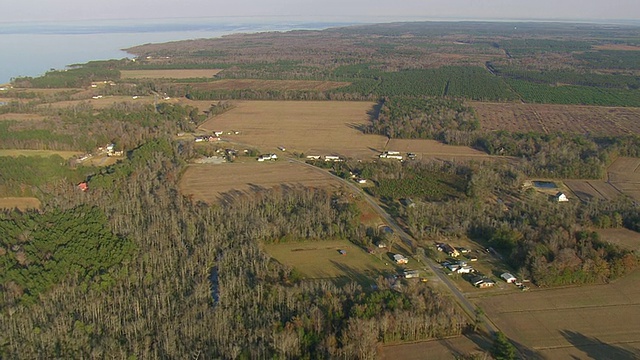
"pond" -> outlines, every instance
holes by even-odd
[[[557,186],[554,182],[546,181],[533,181],[533,183],[534,187],[539,188],[549,189],[553,189],[557,188]]]

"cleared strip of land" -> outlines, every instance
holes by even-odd
[[[223,70],[219,69],[168,69],[164,70],[120,70],[121,78],[125,79],[166,78],[176,79],[197,78],[211,78]]]
[[[350,82],[324,81],[302,80],[271,80],[249,79],[224,79],[211,82],[194,84],[190,84],[191,88],[198,90],[244,90],[248,89],[255,90],[268,90],[291,91],[325,91],[350,85]]]
[[[40,209],[41,203],[37,198],[29,197],[5,197],[0,199],[0,209],[18,209],[24,211],[30,209]]]
[[[8,156],[12,157],[25,156],[30,156],[49,157],[53,155],[58,155],[65,159],[68,159],[78,155],[82,154],[82,152],[74,151],[68,151],[46,150],[37,150],[15,149],[0,149],[0,156]]]

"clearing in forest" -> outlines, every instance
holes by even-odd
[[[497,103],[471,102],[469,104],[474,108],[478,116],[482,129],[491,131],[500,130],[515,132],[530,132],[547,133],[560,132],[582,134],[588,133],[600,135],[622,135],[640,133],[640,108],[622,107],[609,107],[593,106],[509,103]]]
[[[14,157],[23,156],[30,156],[49,157],[53,155],[58,155],[64,159],[68,159],[81,154],[83,152],[73,151],[44,150],[37,150],[15,149],[0,149],[0,156]]]
[[[222,70],[220,69],[168,69],[164,70],[160,69],[161,70],[120,70],[122,80],[123,79],[142,79],[149,78],[147,79],[166,78],[176,79],[199,78],[212,78]]]
[[[307,241],[270,244],[264,246],[267,253],[281,263],[292,267],[299,271],[305,278],[313,279],[345,277],[360,283],[369,283],[380,275],[396,272],[394,266],[388,265],[376,255],[369,254],[359,247],[346,240],[307,240]],[[343,255],[340,250],[344,251]]]
[[[250,79],[224,79],[218,81],[194,84],[190,84],[192,89],[204,91],[209,90],[265,90],[288,91],[326,91],[350,85],[350,82],[325,81],[303,80],[272,80]]]
[[[527,292],[492,296],[477,299],[477,303],[497,326],[502,331],[523,349],[535,353],[531,358],[567,359],[571,358],[618,359],[634,359],[640,357],[640,322],[629,319],[640,319],[640,271],[636,271],[610,284],[584,286],[556,289],[534,290]]]
[[[40,209],[41,203],[37,198],[29,197],[4,197],[0,199],[0,209],[6,209],[11,210],[16,208],[22,211],[30,209]]]
[[[376,135],[364,135],[360,129],[370,123],[369,112],[373,111],[375,103],[367,102],[311,101],[233,101],[234,108],[205,122],[200,126],[200,130],[211,132],[216,131],[239,131],[238,135],[231,136],[230,140],[254,146],[265,152],[276,152],[279,146],[285,147],[288,152],[295,152],[307,155],[340,155],[350,157],[370,158],[383,148],[387,137]]]
[[[253,159],[247,162],[237,162],[214,165],[210,164],[194,164],[188,166],[180,181],[180,188],[182,193],[196,200],[211,202],[222,200],[226,197],[258,190],[282,186],[296,187],[301,185],[308,187],[324,188],[333,187],[337,188],[342,186],[340,182],[328,174],[306,165],[281,159],[275,162],[258,162]]]

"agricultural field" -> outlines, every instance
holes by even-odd
[[[564,184],[571,190],[576,197],[583,201],[588,201],[592,199],[607,200],[612,200],[621,195],[621,192],[619,191],[608,182],[601,180],[564,180]]]
[[[256,90],[298,91],[325,91],[350,85],[350,82],[324,81],[300,80],[271,80],[249,79],[225,79],[212,82],[195,84],[190,84],[191,88],[198,90],[243,90],[247,89]]]
[[[572,105],[529,104],[515,103],[496,103],[470,102],[469,104],[476,110],[482,129],[491,131],[498,130],[504,130],[514,132],[537,132],[544,133],[563,132],[581,134],[589,133],[599,135],[623,135],[635,133],[640,133],[640,108],[622,107],[607,107]]]
[[[611,166],[607,170],[609,183],[619,191],[631,197],[637,201],[640,201],[640,159],[636,158],[620,157],[613,162]]]
[[[378,354],[381,360],[394,360],[398,359],[407,360],[422,360],[426,358],[426,354],[428,354],[428,359],[437,360],[449,360],[463,358],[463,356],[477,354],[481,356],[487,353],[485,349],[490,348],[491,344],[479,336],[472,335],[468,336],[461,336],[439,340],[395,345],[389,345],[381,347]]]
[[[82,152],[74,151],[43,150],[37,150],[15,149],[0,149],[0,156],[8,156],[12,157],[23,156],[34,156],[45,157],[47,158],[53,155],[57,155],[65,159],[69,159],[75,156],[82,154]]]
[[[541,290],[479,298],[475,301],[504,333],[523,348],[543,358],[564,359],[574,358],[615,359],[637,359],[640,355],[640,322],[629,319],[640,319],[640,271],[637,271],[613,283],[604,285],[594,285],[556,289]]]
[[[40,209],[41,203],[37,198],[29,197],[0,197],[0,209],[18,209],[24,211],[30,209]]]
[[[214,202],[222,200],[221,195],[232,193],[247,193],[260,188],[271,188],[281,186],[290,186],[294,187],[300,185],[319,188],[333,187],[337,188],[341,186],[340,182],[328,174],[306,165],[285,160],[279,160],[275,162],[267,162],[261,163],[252,159],[250,162],[238,162],[215,165],[207,164],[194,164],[188,166],[180,182],[180,188],[183,194],[190,196],[195,200]]]
[[[640,253],[640,233],[628,229],[620,228],[615,228],[611,229],[600,229],[596,231],[600,235],[601,239],[608,242],[619,246],[624,249],[626,249]]]
[[[369,113],[373,108],[375,103],[363,102],[312,101],[307,102],[287,101],[239,101],[233,103],[236,107],[201,124],[199,129],[207,132],[235,130],[240,133],[231,137],[230,140],[254,146],[264,152],[275,152],[279,146],[284,146],[288,152],[295,152],[307,155],[340,155],[348,157],[369,158],[382,150],[387,137],[375,135],[364,135],[359,128],[369,123]]]
[[[121,70],[120,73],[122,79],[154,79],[161,78],[176,79],[199,78],[212,78],[222,70],[220,69],[162,69],[160,70]]]
[[[370,283],[380,275],[396,273],[395,267],[385,264],[385,262],[374,255],[367,253],[362,249],[346,240],[313,240],[315,241],[292,242],[264,245],[266,252],[281,263],[296,268],[305,278],[316,279],[346,277],[361,283]],[[345,255],[340,254],[338,250],[345,250]]]

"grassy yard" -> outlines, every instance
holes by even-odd
[[[346,240],[317,240],[315,241],[292,242],[286,243],[265,245],[265,251],[281,263],[295,268],[306,278],[312,279],[345,277],[356,281],[362,284],[367,284],[380,275],[394,274],[398,271],[383,254],[382,259],[377,255],[370,254]],[[344,250],[347,254],[341,255],[338,250]]]

